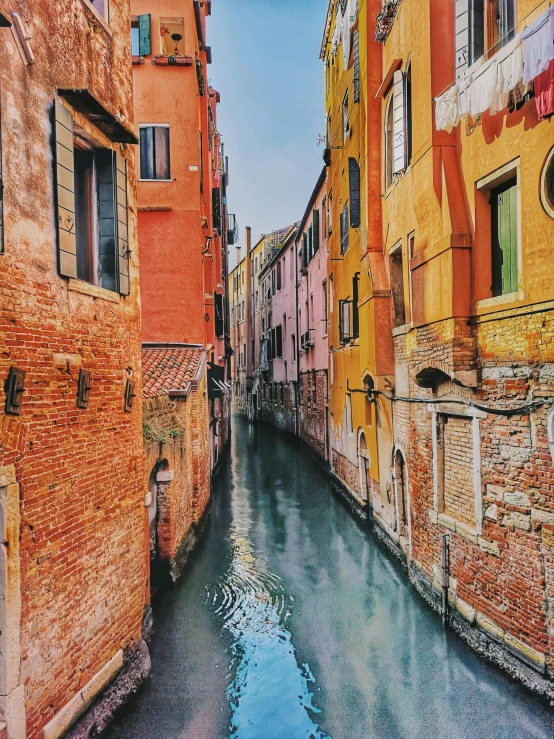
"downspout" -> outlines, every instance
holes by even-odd
[[[295,273],[295,341],[296,345],[295,349],[296,357],[296,372],[295,395],[295,435],[300,439],[300,387],[299,383],[300,371],[299,334],[299,328],[298,317],[299,305],[298,262],[297,245],[298,241],[295,238],[294,251]]]

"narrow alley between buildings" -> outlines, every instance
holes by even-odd
[[[217,484],[205,534],[182,581],[161,596],[154,608],[155,632],[151,647],[153,672],[146,685],[112,729],[111,739],[213,739],[230,736],[236,739],[299,739],[305,737],[342,739],[499,738],[551,738],[554,733],[554,717],[543,703],[473,653],[452,631],[443,629],[440,618],[417,595],[398,563],[363,522],[357,521],[331,492],[327,477],[290,436],[239,419],[235,424],[229,465]]]

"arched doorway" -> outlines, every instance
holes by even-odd
[[[358,462],[360,478],[360,491],[361,497],[364,502],[369,502],[370,492],[372,488],[370,472],[370,457],[364,432],[360,429],[358,433]]]
[[[397,449],[394,455],[394,459],[393,472],[398,522],[398,531],[401,536],[408,536],[409,513],[408,509],[407,492],[406,467],[404,458],[401,451]]]

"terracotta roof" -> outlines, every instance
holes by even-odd
[[[197,346],[151,346],[145,345],[142,350],[142,371],[143,397],[149,398],[172,394],[184,394],[190,389],[191,384],[198,380],[198,375],[204,365],[205,355],[204,348]]]

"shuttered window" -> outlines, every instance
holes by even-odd
[[[360,99],[360,69],[359,46],[359,31],[356,29],[353,34],[353,93],[354,103],[358,103]]]
[[[360,226],[360,169],[357,160],[350,156],[348,161],[349,167],[349,190],[350,212],[350,227],[357,228]]]
[[[342,107],[343,129],[343,142],[346,142],[348,136],[349,128],[349,98],[348,91],[346,91],[343,101]]]
[[[140,178],[144,180],[170,180],[170,149],[169,126],[144,126],[140,125]]]
[[[280,323],[275,329],[275,333],[276,339],[275,337],[276,352],[275,356],[279,358],[282,357],[282,326]]]
[[[484,54],[485,28],[484,0],[456,0],[455,39],[456,65],[456,74],[459,78],[465,71],[470,66]],[[507,18],[508,14],[501,9],[505,0],[500,0],[500,5],[498,13],[493,4],[490,11],[494,13],[493,24],[500,20],[501,26],[503,17]],[[512,0],[507,0],[509,4],[513,4]]]
[[[405,112],[405,92],[404,75],[400,70],[396,70],[393,76],[393,138],[394,142],[393,161],[393,166],[392,175],[402,172],[406,166],[406,136],[405,125],[406,121]]]
[[[352,296],[352,337],[355,339],[359,338],[359,312],[358,308],[359,288],[359,273],[356,273],[353,278],[352,285],[353,283]]]
[[[340,230],[341,250],[341,254],[343,254],[347,251],[349,243],[349,234],[348,211],[348,202],[344,207],[341,213],[340,220]]]
[[[139,33],[139,56],[147,56],[152,53],[151,46],[151,14],[143,14],[138,17]]]
[[[455,37],[456,65],[456,73],[458,77],[462,75],[469,65],[469,5],[470,0],[456,0]]]
[[[319,209],[314,209],[313,212],[312,228],[313,248],[313,254],[315,255],[318,251],[320,247],[320,214]]]
[[[215,334],[217,338],[223,337],[224,331],[224,307],[223,294],[219,293],[215,293],[214,296],[215,322]]]
[[[221,192],[219,188],[214,188],[212,191],[212,209],[213,227],[221,236]]]
[[[491,191],[492,239],[492,291],[493,297],[512,293],[518,291],[517,226],[517,179],[513,178],[500,187]]]
[[[352,301],[348,300],[339,301],[339,331],[340,343],[343,344],[349,343],[352,338],[351,319],[351,313]]]
[[[122,294],[129,294],[129,260],[127,182],[127,162],[122,156],[111,150],[99,147],[92,148],[75,129],[71,112],[56,99],[54,106],[54,120],[58,262],[60,275],[77,278]]]

